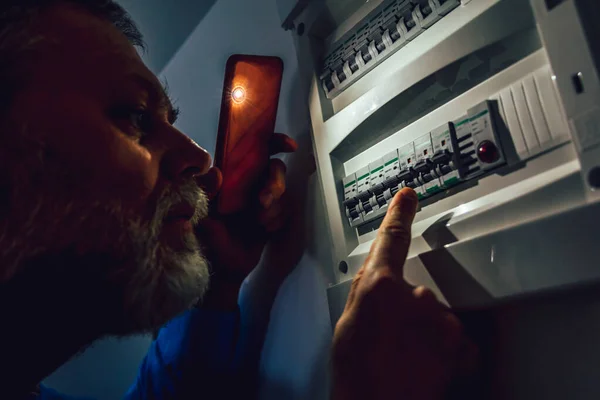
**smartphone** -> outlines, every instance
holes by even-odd
[[[216,198],[217,211],[221,214],[232,214],[241,210],[246,204],[257,196],[261,182],[266,176],[269,159],[269,144],[274,131],[283,73],[283,61],[277,57],[246,55],[233,55],[227,60],[215,155],[215,166],[219,168],[223,175],[222,187]]]

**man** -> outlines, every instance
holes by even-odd
[[[1,399],[62,398],[48,388],[34,388],[55,369],[102,336],[150,332],[164,325],[141,367],[137,381],[126,396],[130,399],[231,398],[246,374],[237,364],[238,321],[237,300],[240,284],[258,262],[269,235],[285,225],[285,164],[272,160],[267,182],[244,212],[229,218],[208,212],[208,201],[220,188],[221,176],[205,151],[172,126],[177,114],[155,76],[146,68],[134,48],[143,42],[140,34],[123,9],[110,0],[5,0],[0,6],[0,314]],[[354,283],[345,313],[336,328],[333,350],[333,397],[337,399],[440,399],[453,377],[470,362],[468,343],[456,318],[441,306],[428,290],[412,288],[402,280],[402,268],[410,240],[410,228],[417,204],[415,193],[406,188],[394,199],[370,256]],[[294,151],[297,145],[285,135],[274,135],[273,153]],[[272,265],[273,276],[283,274]]]

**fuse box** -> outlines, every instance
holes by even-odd
[[[535,278],[530,277],[531,263],[509,264],[542,252],[530,250],[539,244],[511,243],[511,252],[498,253],[499,233],[513,228],[525,233],[533,219],[557,217],[600,197],[600,168],[596,136],[599,77],[592,53],[598,47],[597,25],[591,22],[594,0],[564,0],[549,8],[547,0],[401,0],[339,1],[312,2],[293,20],[296,27],[304,23],[304,35],[297,31],[294,35],[302,71],[312,78],[309,101],[313,142],[331,240],[331,261],[338,284],[350,279],[363,263],[392,197],[405,187],[413,188],[421,199],[404,277],[411,283],[428,285],[452,306],[478,306],[481,294],[489,291],[494,298],[600,278],[596,268],[577,273],[540,264],[535,267]],[[482,291],[464,288],[438,270],[449,265],[467,273]],[[572,257],[588,254],[586,249],[576,252],[563,248]],[[541,241],[546,233],[540,230],[535,240]],[[338,271],[336,266],[343,262],[348,267]]]
[[[425,285],[450,307],[461,309],[481,309],[512,298],[521,299],[551,290],[573,288],[599,281],[596,247],[590,239],[597,236],[598,204],[600,197],[599,94],[600,70],[597,62],[600,45],[599,11],[595,0],[459,0],[337,1],[312,2],[294,24],[305,24],[307,35],[294,35],[301,65],[312,80],[309,100],[312,136],[331,241],[331,257],[322,261],[331,267],[336,278],[328,292],[332,323],[340,316],[353,277],[364,263],[392,197],[404,187],[414,188],[420,199],[411,234],[411,244],[402,274],[410,285]],[[355,198],[345,189],[354,175],[370,183],[358,183]],[[544,389],[521,392],[521,398]],[[506,393],[515,393],[513,384]]]

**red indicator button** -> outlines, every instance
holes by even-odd
[[[499,152],[497,146],[493,142],[489,141],[484,141],[479,144],[477,151],[478,158],[485,163],[492,163],[496,162],[499,158]]]

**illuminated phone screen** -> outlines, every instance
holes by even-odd
[[[223,174],[223,184],[217,199],[218,212],[225,214],[230,214],[240,210],[250,200],[265,176],[269,158],[269,142],[274,130],[283,71],[283,64],[280,58],[274,57],[234,55],[227,61],[215,158],[215,165],[220,168]]]

